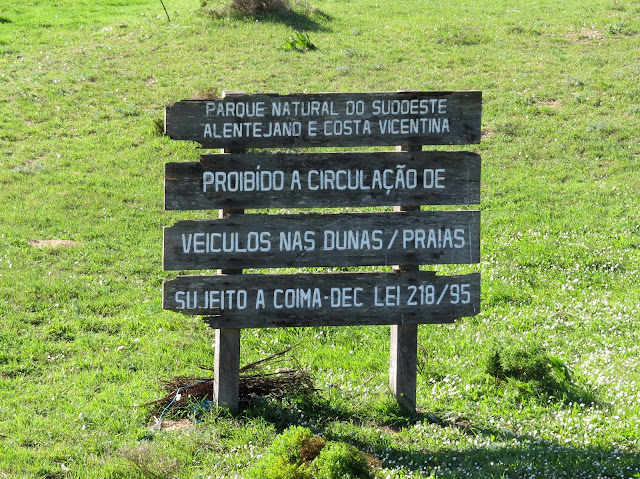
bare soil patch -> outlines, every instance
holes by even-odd
[[[72,247],[82,246],[82,243],[77,242],[69,240],[63,240],[55,239],[49,240],[33,239],[29,239],[28,242],[29,245],[34,247],[47,248]]]
[[[571,39],[575,43],[584,43],[594,41],[600,41],[605,39],[605,36],[602,31],[594,29],[589,29],[583,28],[581,30],[567,34],[567,37]]]

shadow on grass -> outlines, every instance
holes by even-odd
[[[314,9],[308,12],[302,12],[294,10],[288,10],[268,12],[250,13],[227,9],[208,9],[203,12],[212,18],[223,19],[233,19],[250,22],[273,23],[282,24],[300,32],[332,31],[325,25],[333,20],[332,16],[318,9]]]
[[[547,478],[564,477],[594,477],[627,478],[640,477],[640,453],[621,451],[612,447],[577,447],[499,428],[474,425],[472,421],[460,416],[453,417],[424,411],[411,415],[405,414],[402,408],[389,405],[378,422],[333,406],[326,399],[290,398],[272,402],[266,401],[255,403],[240,414],[248,418],[259,417],[273,424],[279,432],[292,425],[301,425],[325,436],[327,440],[347,443],[380,460],[384,469],[400,469],[405,474],[418,473],[440,477],[497,477],[510,478],[533,477]],[[407,444],[407,440],[416,437],[449,428],[451,434],[468,436],[470,442],[479,446],[463,448],[439,443],[437,450],[428,450]],[[335,420],[351,425],[337,433],[324,430]],[[392,440],[397,434],[399,441]]]
[[[354,402],[326,398],[308,382],[308,376],[290,376],[296,370],[288,370],[290,375],[277,382],[272,374],[250,376],[255,387],[261,378],[273,383],[269,394],[249,393],[241,402],[241,412],[235,415],[240,424],[258,419],[270,424],[280,433],[291,426],[304,426],[332,441],[347,443],[379,460],[384,469],[401,469],[405,475],[416,473],[441,477],[500,477],[509,478],[532,477],[640,477],[640,452],[622,451],[603,445],[577,447],[535,434],[521,434],[499,426],[480,424],[455,412],[437,412],[420,410],[415,414],[409,414],[391,397],[366,409],[355,397]],[[572,409],[580,403],[597,405],[598,399],[583,378],[578,377],[563,364],[544,354],[516,351],[510,358],[505,352],[490,357],[486,383],[478,385],[483,396],[494,396],[507,388],[512,392],[503,401],[544,404],[549,403],[551,408]],[[201,410],[189,413],[195,422],[204,418],[211,412],[209,399],[201,399]],[[247,367],[261,366],[283,356],[288,350]],[[206,393],[211,394],[211,385],[206,383]],[[434,442],[430,435],[441,439]]]
[[[332,441],[346,443],[375,458],[384,470],[399,469],[400,478],[414,473],[440,477],[461,478],[501,477],[506,478],[536,477],[543,478],[578,477],[640,478],[640,452],[631,452],[601,445],[578,447],[534,435],[522,434],[496,426],[475,423],[470,419],[454,413],[426,411],[422,410],[415,414],[409,414],[391,398],[369,411],[354,410],[347,405],[334,404],[316,391],[286,394],[275,398],[255,396],[241,401],[242,411],[235,415],[240,424],[258,419],[273,425],[279,434],[290,426],[304,426]],[[574,399],[584,399],[595,396],[585,390],[571,395]],[[202,420],[212,411],[204,406],[201,411]],[[191,411],[192,420],[198,421],[200,413]],[[430,440],[429,435],[442,437],[441,441]],[[557,402],[561,408],[565,402]]]
[[[331,31],[323,23],[332,21],[332,17],[322,11],[316,10],[309,14],[299,12],[291,10],[290,11],[274,12],[259,15],[254,14],[246,16],[245,18],[255,21],[269,23],[277,23],[285,25],[295,30],[303,32]]]
[[[300,425],[308,427],[320,433],[331,421],[352,420],[353,416],[347,412],[331,405],[329,401],[318,396],[300,395],[291,395],[277,399],[265,398],[254,398],[244,406],[240,414],[245,417],[254,418],[259,417],[274,425],[279,432],[293,425]]]
[[[576,447],[560,443],[502,432],[485,430],[475,431],[477,440],[485,445],[477,447],[432,451],[419,450],[365,442],[354,436],[341,434],[339,438],[327,437],[327,439],[345,441],[381,460],[383,469],[399,469],[409,473],[421,473],[440,477],[481,478],[485,477],[516,478],[530,477],[547,478],[591,478],[595,477],[618,478],[629,478],[640,477],[640,454],[604,447]]]

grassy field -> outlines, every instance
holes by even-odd
[[[640,165],[640,3],[628,0],[511,2],[502,0],[469,2],[315,0],[284,16],[236,18],[207,15],[218,4],[183,0],[165,0],[170,22],[159,1],[3,0],[0,11],[0,478],[243,477],[287,426],[304,425],[334,442],[350,444],[375,458],[377,477],[640,478]],[[255,361],[295,344],[290,363],[309,372],[319,392],[312,398],[293,396],[263,403],[237,416],[194,408],[165,417],[190,420],[187,427],[149,432],[159,411],[140,406],[167,394],[159,379],[209,374],[198,366],[213,366],[213,332],[199,319],[161,310],[161,284],[176,274],[162,271],[162,227],[186,218],[203,219],[216,213],[163,211],[164,162],[198,160],[196,145],[171,140],[158,133],[165,105],[183,99],[210,96],[227,89],[258,93],[391,91],[401,89],[438,90],[483,90],[483,138],[480,145],[463,148],[483,155],[481,265],[437,267],[438,272],[481,271],[483,313],[451,324],[419,327],[418,416],[408,417],[395,405],[388,387],[389,327],[250,329],[242,333],[242,364]],[[297,30],[306,31],[316,50],[288,52],[282,48]]]

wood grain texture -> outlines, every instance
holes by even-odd
[[[390,345],[389,384],[390,388],[399,404],[411,413],[415,413],[416,409],[417,393],[417,356],[418,334],[418,325],[401,324],[401,325],[393,324],[390,330]]]
[[[240,329],[230,328],[216,329],[215,334],[214,369],[213,396],[215,405],[219,407],[223,407],[232,411],[237,411],[239,404],[239,385],[240,343],[241,333]]]
[[[165,270],[231,269],[330,266],[364,266],[478,263],[480,256],[480,211],[416,211],[409,212],[279,215],[232,215],[223,219],[203,221],[180,221],[173,226],[164,228],[164,245],[163,266]]]
[[[163,308],[189,315],[216,315],[206,320],[213,328],[245,328],[395,324],[405,325],[410,324],[447,323],[457,318],[478,314],[480,310],[480,273],[452,276],[436,276],[434,272],[412,271],[401,274],[391,273],[356,273],[326,274],[183,276],[165,282],[163,288]]]
[[[248,208],[380,206],[401,204],[428,205],[478,204],[480,200],[481,159],[479,155],[469,152],[442,152],[431,151],[399,153],[355,153],[263,154],[203,155],[200,162],[166,163],[165,168],[165,210],[186,210]]]
[[[412,92],[382,93],[330,93],[283,95],[269,94],[241,95],[215,100],[183,100],[165,108],[165,132],[171,139],[196,141],[206,148],[273,147],[321,147],[418,144],[427,145],[452,145],[480,143],[481,91]]]

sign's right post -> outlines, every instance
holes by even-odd
[[[390,356],[389,373],[390,387],[398,403],[411,413],[415,413],[416,409],[417,395],[417,347],[418,325],[391,325],[390,346]],[[420,205],[395,205],[394,212],[420,211]],[[394,265],[393,269],[398,273],[419,270],[419,265]],[[422,151],[422,145],[412,145],[408,146],[397,146],[396,151],[401,152]]]

